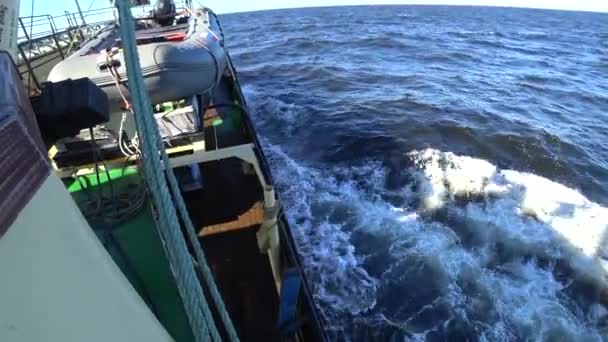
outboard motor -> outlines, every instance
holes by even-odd
[[[157,0],[153,14],[154,22],[161,26],[169,26],[173,24],[176,15],[176,6],[173,0]]]

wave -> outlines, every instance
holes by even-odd
[[[456,333],[475,333],[490,340],[515,340],[523,338],[546,340],[559,336],[564,340],[601,340],[602,326],[608,319],[608,312],[595,295],[606,284],[601,247],[608,219],[608,210],[588,200],[575,190],[536,175],[500,169],[486,161],[430,149],[410,152],[406,155],[402,170],[391,170],[377,161],[351,167],[317,167],[298,162],[276,145],[264,140],[277,181],[309,276],[315,289],[315,296],[330,319],[333,331],[339,335],[351,330],[361,332],[361,326],[391,326],[405,336],[423,339],[433,336],[454,337]],[[585,295],[569,296],[578,283],[595,289]],[[407,173],[399,185],[387,186],[396,173]],[[463,325],[448,327],[440,320],[428,320],[436,315]],[[424,290],[415,282],[424,282]],[[397,299],[399,306],[389,304]]]
[[[313,63],[305,61],[298,62],[294,61],[290,63],[263,63],[247,67],[240,68],[239,72],[246,75],[268,74],[269,75],[275,74],[288,75],[291,81],[306,82],[313,82],[321,80],[333,80],[331,81],[341,80],[348,83],[350,82],[349,76],[351,72],[346,67],[328,63]]]
[[[510,39],[515,38],[519,40],[529,41],[531,40],[544,41],[548,41],[560,35],[554,33],[538,31],[506,31],[502,32],[498,31],[476,31],[460,30],[458,31],[450,31],[444,32],[448,35],[455,37],[469,39],[473,38],[476,39],[486,39],[490,37],[495,37],[495,39]]]
[[[234,41],[239,74],[289,219],[319,306],[328,318],[333,340],[492,340],[507,341],[532,340],[598,341],[608,336],[608,318],[605,270],[608,249],[603,242],[607,223],[605,155],[602,70],[606,65],[601,54],[603,23],[574,17],[559,21],[535,11],[516,18],[506,9],[495,9],[496,20],[477,10],[445,11],[432,8],[359,8],[345,9],[317,9],[276,12],[244,21],[235,16],[234,26],[244,27],[259,21],[259,28],[239,31]],[[395,16],[404,12],[416,15],[405,19]]]
[[[533,39],[546,39],[548,40],[555,37],[557,35],[553,33],[552,33],[536,31],[517,31],[519,32],[515,32],[515,35],[520,37],[524,39],[524,40]]]
[[[434,210],[464,198],[467,205],[473,203],[477,204],[469,207],[459,206],[456,211],[463,210],[462,215],[473,223],[478,220],[488,228],[501,230],[501,237],[516,242],[518,247],[531,248],[536,255],[547,255],[554,258],[564,254],[577,270],[598,281],[604,280],[604,272],[601,267],[604,257],[600,253],[607,227],[608,217],[608,209],[590,201],[577,191],[539,176],[510,170],[500,170],[490,163],[483,160],[430,150],[409,153],[421,170],[417,173],[423,210]]]
[[[498,37],[502,38],[506,36],[503,33],[494,31],[474,31],[460,30],[458,31],[446,31],[445,34],[461,38],[480,37]]]

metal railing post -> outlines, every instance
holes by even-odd
[[[81,25],[79,24],[75,13],[72,13],[74,21],[78,30],[78,32],[82,41],[86,40],[85,39],[84,35],[81,29],[83,25]]]
[[[33,69],[28,58],[20,45],[18,45],[18,49],[24,62],[26,65],[28,72],[28,81],[30,77],[34,82],[38,90],[39,88],[40,90],[40,84],[37,79],[33,71]],[[28,92],[32,91],[29,88],[29,81],[28,84]]]
[[[50,60],[41,60],[42,63],[37,62],[39,57],[44,57],[52,54],[60,56],[64,60],[70,55],[67,49],[66,42],[73,46],[85,40],[88,35],[95,32],[99,27],[99,25],[107,25],[110,21],[103,21],[97,22],[93,21],[89,18],[91,25],[84,28],[85,21],[79,22],[78,15],[64,10],[65,15],[55,16],[47,15],[40,15],[18,18],[20,27],[24,34],[20,35],[20,41],[18,54],[22,59],[21,63],[23,66],[22,71],[26,66],[28,71],[23,70],[23,75],[27,72],[28,76],[27,85],[29,89],[32,79],[38,89],[41,85],[34,72],[35,70],[46,64]],[[86,14],[92,12],[94,15],[100,11],[106,11],[113,8],[104,8],[81,14],[84,20]],[[33,32],[28,31],[31,24],[34,28]],[[60,22],[61,27],[57,26],[55,18]],[[46,25],[50,25],[50,30],[46,30]],[[66,18],[66,22],[61,21],[63,16]]]
[[[70,17],[70,13],[69,12],[64,10],[64,16],[66,17],[69,27],[73,27],[74,26]]]
[[[79,4],[78,0],[75,0],[77,7],[79,13],[82,21],[82,26],[86,26],[85,17],[84,17]]]
[[[30,38],[29,36],[26,28],[21,17],[18,20],[27,40],[28,40],[29,42]]]
[[[66,11],[64,11],[64,15],[66,18],[68,23],[68,27],[66,31],[68,35],[70,42],[74,40],[74,38],[72,34],[73,24],[70,17],[70,13]],[[69,54],[69,51],[68,52]]]
[[[52,37],[56,45],[60,55],[62,59],[65,59],[65,56],[57,37],[56,31],[54,27],[54,22],[51,16],[47,14],[47,18],[49,22],[51,29],[52,33]]]

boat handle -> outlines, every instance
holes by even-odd
[[[116,68],[118,68],[121,66],[121,62],[118,60],[111,60],[110,62],[106,61],[102,62],[97,65],[99,70],[102,71],[107,71],[109,66]]]

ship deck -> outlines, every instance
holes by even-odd
[[[327,339],[323,319],[313,301],[286,219],[277,205],[265,213],[264,204],[265,197],[269,206],[274,204],[271,176],[253,127],[230,56],[226,53],[227,67],[219,84],[212,92],[212,98],[198,98],[200,108],[206,108],[202,113],[203,131],[191,120],[194,130],[164,137],[165,147],[178,179],[196,168],[182,168],[198,163],[201,187],[192,191],[189,185],[182,187],[182,194],[209,266],[240,340],[245,341],[322,341]],[[175,341],[192,341],[194,337],[186,312],[182,295],[179,290],[152,202],[148,196],[137,153],[122,151],[115,133],[123,131],[111,120],[93,128],[93,140],[88,132],[60,141],[53,140],[48,153],[56,174],[62,181],[110,256],[151,311]],[[114,22],[103,21],[78,24],[74,14],[65,13],[69,26],[56,31],[52,16],[20,18],[25,37],[20,37],[18,69],[30,96],[40,96],[42,85],[55,65],[74,53],[94,54],[103,49],[122,46],[120,36]],[[139,45],[162,41],[179,41],[188,27],[182,17],[171,27],[151,28],[144,22],[139,22],[136,37]],[[273,222],[264,242],[272,253],[272,268],[269,256],[258,248],[258,234],[265,218]],[[174,109],[188,107],[191,113],[196,112],[192,97],[162,104]],[[34,38],[25,28],[39,20],[51,30]],[[112,211],[116,205],[127,206],[129,216],[121,217]],[[235,157],[222,158],[217,156],[235,155],[244,151],[248,164]],[[213,312],[224,341],[228,336],[222,329],[218,312]],[[155,117],[169,112],[160,105],[155,111]],[[130,117],[125,125],[124,133],[131,139],[129,125]],[[108,15],[116,9],[112,7],[99,10]],[[279,299],[277,286],[282,286],[283,300]],[[282,325],[278,327],[280,309]]]
[[[302,340],[321,340],[325,338],[322,319],[317,312],[303,274],[297,276],[296,298],[288,298],[287,304],[297,309],[285,317],[300,330],[286,333],[291,337],[282,336],[278,326],[280,303],[277,286],[282,280],[275,279],[268,255],[260,251],[257,234],[265,218],[263,190],[260,177],[271,183],[270,175],[255,135],[234,70],[229,62],[229,67],[210,98],[198,98],[200,108],[205,108],[200,121],[203,125],[203,141],[199,131],[189,136],[185,135],[166,143],[165,147],[174,168],[199,163],[201,187],[197,190],[183,191],[183,196],[201,245],[231,319],[241,340],[246,341],[260,341],[291,340],[297,336]],[[116,246],[105,246],[143,299],[176,341],[188,341],[191,331],[174,281],[156,225],[153,212],[148,205],[140,214],[112,229]],[[132,178],[141,179],[136,158],[125,157],[116,144],[115,137],[91,144],[90,136],[83,138],[58,154],[50,152],[57,173],[71,189],[75,200],[88,201],[88,185],[82,188],[78,177],[73,181],[77,171],[89,172],[87,176],[94,182],[93,167],[98,170],[95,154],[101,156],[104,168],[117,171],[129,168],[136,174]],[[300,270],[300,262],[285,219],[279,210],[278,224],[280,247],[275,249],[280,254],[273,259],[277,274]],[[253,152],[261,169],[254,170],[252,165],[234,157],[220,158],[208,157],[216,151],[225,151],[235,147],[246,147]],[[94,186],[112,187],[111,183],[118,185],[124,181],[107,178],[104,182],[103,175]],[[129,180],[125,180],[123,190],[129,192]],[[147,230],[148,239],[143,239],[143,230]],[[91,223],[93,230],[100,228]]]
[[[203,184],[203,189],[186,193],[185,198],[193,222],[199,230],[199,240],[207,257],[231,317],[242,340],[247,341],[272,341],[277,318],[278,296],[267,255],[260,252],[257,245],[256,233],[262,222],[263,216],[262,200],[263,193],[255,174],[245,174],[241,160],[234,158],[200,164]],[[211,104],[216,106],[205,111],[205,147],[209,150],[250,143],[251,139],[246,136],[245,130],[240,129],[237,115],[242,115],[241,109],[222,105],[235,102],[225,78],[215,91]],[[220,116],[224,124],[214,127],[211,118]]]

